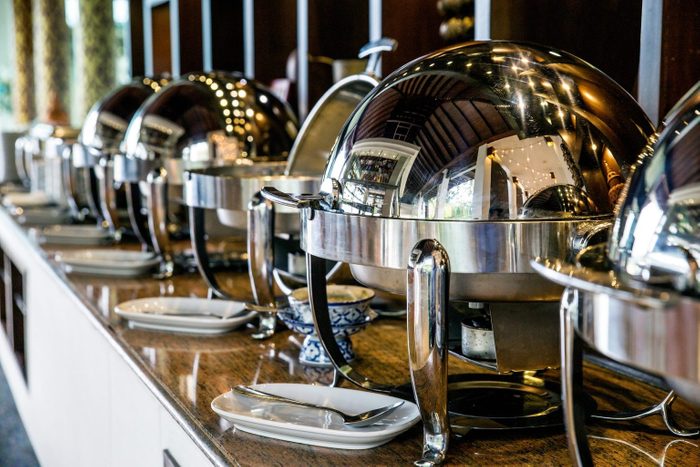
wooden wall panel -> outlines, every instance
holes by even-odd
[[[169,3],[165,3],[152,8],[152,28],[153,60],[153,70],[155,74],[164,73],[170,73],[172,68],[171,51],[170,24],[170,8]]]
[[[637,69],[639,57],[639,47],[641,12],[641,0],[492,0],[491,37],[495,39],[524,40],[543,44],[564,50],[580,57],[600,68],[633,94],[636,86]]]
[[[178,0],[180,55],[180,73],[182,74],[193,71],[200,71],[203,67],[202,28],[202,11],[201,0]]]
[[[384,54],[383,65],[383,72],[385,76],[398,67],[416,58],[440,48],[446,45],[439,35],[439,29],[442,19],[438,13],[436,0],[383,0],[382,12],[383,20],[383,35],[396,39],[398,43],[398,49],[393,53]]]
[[[661,67],[661,78],[659,102],[659,115],[661,119],[685,93],[693,85],[700,79],[700,0],[664,0]]]
[[[212,62],[214,70],[235,71],[243,71],[244,64],[243,49],[243,0],[211,0],[212,32]]]

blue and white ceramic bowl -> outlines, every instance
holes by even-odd
[[[349,336],[359,331],[372,321],[378,315],[369,308],[369,302],[374,296],[374,291],[365,287],[340,285],[330,285],[327,289],[328,303],[332,329],[337,342],[346,360],[351,362],[355,356]],[[277,313],[281,320],[293,331],[307,336],[303,343],[299,359],[302,364],[317,366],[331,366],[332,364],[315,333],[312,314],[310,306],[307,288],[295,290],[289,297],[289,307]]]

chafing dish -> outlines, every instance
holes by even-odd
[[[582,340],[607,357],[663,376],[676,392],[693,404],[700,407],[700,338],[700,302],[698,298],[698,254],[700,246],[700,213],[698,209],[700,180],[697,161],[700,156],[700,82],[670,112],[656,137],[651,139],[625,189],[625,195],[619,207],[609,242],[583,250],[574,263],[555,258],[541,258],[532,264],[542,275],[567,287],[561,300],[561,348],[564,412],[570,451],[573,460],[580,464],[592,464],[579,398],[582,381]],[[634,413],[627,420],[660,412],[670,432],[680,436],[696,436],[700,430],[677,426],[671,411],[676,396],[673,390],[660,404]]]
[[[51,202],[57,206],[57,212],[67,212],[75,219],[82,220],[86,212],[88,201],[83,192],[72,189],[76,183],[84,183],[85,175],[82,171],[76,170],[71,165],[71,147],[76,140],[79,130],[65,125],[59,125],[37,122],[31,126],[27,134],[17,139],[15,143],[15,161],[19,177],[23,185],[32,191],[46,193]]]
[[[127,210],[125,190],[123,186],[115,186],[113,171],[113,156],[119,152],[129,122],[143,102],[169,82],[168,77],[144,77],[117,88],[93,105],[86,117],[76,144],[73,148],[72,162],[75,167],[86,171],[89,175],[89,185],[85,190],[90,194],[91,208],[94,217],[102,224],[110,230],[113,235],[120,236],[123,230],[130,223]]]
[[[360,50],[359,58],[368,57],[367,69],[362,73],[345,77],[330,88],[318,101],[303,124],[284,166],[270,167],[269,173],[254,172],[242,167],[219,167],[187,171],[185,189],[185,202],[190,208],[190,217],[197,220],[191,223],[192,239],[199,269],[215,296],[228,299],[228,294],[220,288],[209,267],[206,255],[203,209],[216,209],[220,220],[230,227],[248,230],[247,240],[248,267],[254,299],[261,314],[261,329],[253,337],[266,338],[273,334],[276,321],[273,314],[277,305],[273,289],[273,276],[296,279],[286,273],[291,265],[286,264],[288,255],[298,251],[299,216],[297,210],[283,206],[274,209],[272,203],[260,196],[259,191],[264,186],[273,186],[282,191],[298,193],[316,193],[319,188],[321,176],[337,134],[348,117],[359,103],[379,82],[376,71],[379,56],[382,52],[395,50],[397,43],[392,39],[385,38],[368,43]],[[285,283],[279,279],[280,286],[285,289]]]
[[[436,52],[408,64],[391,74],[362,102],[347,121],[332,152],[317,196],[296,196],[268,188],[262,192],[272,200],[301,209],[301,243],[307,254],[307,270],[317,331],[336,368],[354,383],[380,392],[396,389],[371,380],[343,360],[330,332],[322,266],[325,259],[349,262],[355,278],[366,285],[407,295],[409,356],[414,395],[421,409],[425,429],[423,464],[440,463],[444,458],[449,433],[447,407],[448,300],[477,303],[490,311],[497,361],[489,365],[499,373],[558,366],[558,333],[557,304],[562,288],[538,276],[528,261],[537,256],[568,258],[593,239],[599,237],[612,218],[612,209],[635,159],[654,130],[646,116],[629,94],[601,72],[568,53],[536,45],[497,41],[468,43]]]
[[[268,173],[273,167],[283,167],[297,132],[296,118],[289,107],[278,99],[265,87],[238,74],[213,72],[209,73],[191,73],[175,81],[147,100],[136,113],[127,130],[124,140],[124,156],[115,156],[115,181],[127,183],[129,211],[133,213],[132,226],[137,232],[142,226],[141,196],[145,198],[148,231],[141,231],[141,238],[150,240],[155,251],[163,257],[165,273],[172,272],[175,260],[170,242],[171,236],[186,235],[188,225],[182,205],[182,190],[185,170],[218,166],[234,166],[253,173]]]

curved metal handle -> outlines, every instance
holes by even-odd
[[[363,59],[361,58],[369,57],[365,72],[372,75],[380,76],[381,74],[378,69],[379,60],[383,52],[394,52],[398,46],[398,42],[390,38],[384,37],[377,40],[368,42],[359,50],[358,58]]]
[[[336,341],[332,330],[327,298],[326,263],[324,259],[312,255],[307,252],[306,256],[307,264],[307,275],[310,304],[316,333],[328,356],[337,371],[347,380],[360,387],[377,392],[393,394],[406,399],[406,394],[400,391],[394,386],[374,382],[352,367],[345,359]]]
[[[274,309],[276,304],[274,293],[274,231],[275,225],[274,221],[275,215],[274,204],[269,200],[264,198],[261,193],[257,192],[248,203],[247,220],[248,233],[247,238],[248,268],[252,291],[255,302],[258,306],[267,307]],[[271,337],[274,333],[276,325],[276,314],[271,312],[261,312],[259,330],[251,336],[257,339],[265,339]]]
[[[212,270],[208,252],[206,247],[205,214],[204,208],[189,206],[189,219],[190,235],[197,267],[208,286],[211,294],[218,298],[229,300],[233,299],[230,295],[221,288]]]
[[[30,178],[29,169],[27,165],[27,155],[25,146],[27,141],[27,137],[23,136],[16,139],[15,144],[15,163],[18,174],[23,185],[28,187],[30,184]]]
[[[125,182],[125,187],[127,202],[127,208],[131,225],[144,250],[153,250],[148,231],[148,220],[142,211],[142,195],[140,187],[138,183]]]
[[[311,207],[316,207],[314,206],[324,198],[320,195],[315,195],[301,194],[299,195],[283,192],[273,187],[264,187],[260,192],[264,198],[273,202],[274,203],[293,208],[300,209]]]
[[[71,216],[75,219],[81,221],[85,218],[81,210],[78,201],[79,197],[77,189],[74,168],[72,166],[72,147],[69,145],[62,149],[60,165],[61,164],[62,185],[63,193],[66,199]]]
[[[147,177],[147,182],[149,187],[148,196],[148,224],[152,243],[156,253],[160,255],[165,263],[172,265],[173,258],[168,229],[168,199],[167,194],[168,188],[167,171],[163,168],[159,168],[150,172]]]
[[[447,359],[448,355],[447,336],[447,309],[449,301],[450,264],[447,252],[437,240],[422,240],[416,244],[409,257],[407,272],[407,319],[409,366],[415,399],[422,416],[424,433],[423,456],[415,465],[427,466],[440,464],[444,461],[448,445],[450,429],[447,410]]]
[[[106,158],[102,158],[99,162],[99,170],[102,175],[97,177],[100,203],[100,208],[102,216],[106,221],[111,232],[114,233],[121,228],[118,218],[116,202],[116,195],[114,186],[113,167],[113,162]]]

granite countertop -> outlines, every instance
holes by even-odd
[[[131,329],[113,311],[115,304],[136,298],[158,296],[206,296],[206,286],[197,274],[188,273],[163,280],[150,278],[110,279],[64,274],[51,258],[55,250],[68,248],[45,245],[40,247],[71,290],[82,300],[90,314],[156,396],[216,464],[267,465],[409,465],[421,455],[422,433],[420,424],[387,444],[371,450],[351,451],[314,447],[243,433],[215,414],[209,406],[213,399],[238,384],[289,382],[328,384],[332,379],[332,371],[305,367],[296,362],[302,337],[285,330],[265,342],[250,339],[250,328],[215,337],[200,337]],[[669,463],[700,464],[700,443],[694,439],[682,440],[665,432],[658,416],[638,423],[590,424],[589,432],[594,458],[606,464],[654,464],[664,460]],[[570,464],[565,436],[561,428],[535,430],[475,432],[451,441],[448,462],[454,464]],[[371,377],[398,384],[408,382],[405,319],[381,318],[353,337],[358,360],[357,367]],[[621,410],[636,409],[659,401],[665,395],[662,390],[589,364],[585,374],[588,393],[596,399],[600,408]],[[242,302],[250,299],[250,289],[247,273],[226,273],[221,276],[223,286]],[[484,371],[450,356],[450,374]],[[675,403],[681,422],[692,424],[696,416],[684,402]]]

